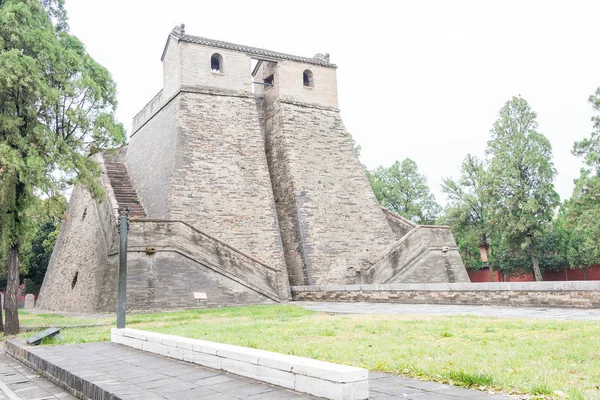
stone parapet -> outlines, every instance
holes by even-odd
[[[292,299],[298,301],[372,302],[391,303],[426,304],[481,305],[548,307],[566,307],[595,308],[600,307],[600,281],[573,281],[569,282],[510,282],[476,283],[398,284],[352,285],[296,286],[291,287]]]
[[[229,372],[239,375],[328,399],[345,400],[368,399],[369,393],[368,370],[355,367],[249,348],[145,331],[125,328],[127,329],[112,329],[111,334],[112,342],[179,360]]]

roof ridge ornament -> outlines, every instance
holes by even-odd
[[[173,28],[173,32],[179,33],[180,35],[184,35],[185,33],[185,25],[186,24],[182,23],[178,25],[177,25]]]
[[[328,63],[330,62],[330,53],[318,53],[312,58],[324,61]]]

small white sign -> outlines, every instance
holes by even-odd
[[[194,299],[199,300],[208,300],[208,297],[206,292],[193,292],[194,298]]]

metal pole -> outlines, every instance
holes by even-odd
[[[119,221],[118,225],[120,242],[119,253],[118,287],[117,323],[117,328],[120,329],[125,328],[126,322],[126,291],[127,269],[127,238],[129,227],[129,208],[126,206],[119,210]]]

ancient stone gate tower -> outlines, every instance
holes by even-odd
[[[469,281],[452,235],[446,226],[419,226],[386,210],[380,209],[339,115],[335,67],[323,53],[309,58],[187,35],[182,24],[170,33],[163,54],[163,89],[135,116],[129,144],[116,154],[105,154],[97,159],[104,169],[102,180],[108,199],[97,205],[82,188],[74,188],[68,215],[59,235],[37,305],[43,309],[91,311],[113,310],[116,297],[117,236],[115,207],[128,204],[132,209],[129,252],[128,305],[135,310],[148,310],[289,300],[290,285]]]

